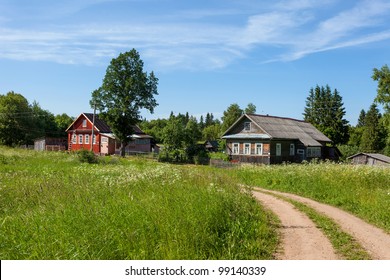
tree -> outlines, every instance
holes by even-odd
[[[74,120],[75,119],[71,117],[64,113],[62,114],[60,114],[56,115],[54,119],[57,127],[59,137],[60,136],[67,136],[67,133],[64,131],[71,125]]]
[[[390,112],[390,71],[389,66],[385,65],[379,70],[376,68],[373,69],[373,73],[372,78],[374,81],[378,81],[377,94],[375,101],[381,103],[379,104],[383,104],[387,112]]]
[[[256,107],[253,103],[249,103],[244,111],[247,114],[255,114],[256,112]]]
[[[327,84],[325,88],[317,85],[315,89],[311,88],[309,92],[309,95],[306,100],[306,106],[303,113],[305,121],[309,122],[312,124],[323,133],[332,140],[335,145],[340,144],[345,144],[348,140],[349,136],[348,131],[348,121],[344,119],[345,113],[345,109],[342,100],[342,98],[336,88],[332,93],[331,89]]]
[[[364,127],[365,125],[365,121],[366,113],[364,109],[362,109],[359,115],[358,121],[356,127]]]
[[[387,130],[388,137],[386,143],[386,148],[385,150],[387,154],[390,154],[390,71],[389,66],[385,65],[380,69],[374,68],[372,78],[373,80],[378,82],[377,93],[377,97],[376,95],[375,101],[382,105],[385,110],[385,113],[383,117],[383,123]]]
[[[243,113],[243,111],[239,106],[238,104],[234,103],[229,106],[226,111],[223,112],[222,121],[222,131],[224,132],[233,124],[234,124]]]
[[[381,116],[377,107],[375,103],[371,105],[371,106],[365,117],[364,123],[365,123],[361,139],[360,147],[362,151],[367,152],[378,152],[384,148],[384,140],[383,142],[385,131],[384,133],[384,128],[380,122]]]
[[[130,51],[122,53],[116,58],[112,59],[108,67],[101,87],[93,92],[90,104],[100,110],[101,116],[110,126],[116,137],[121,142],[121,155],[125,156],[125,148],[131,139],[133,132],[133,127],[141,120],[140,109],[146,109],[153,113],[157,103],[155,97],[158,93],[157,89],[158,81],[153,72],[149,74],[143,71],[143,62],[135,48]]]
[[[205,140],[216,140],[220,138],[221,131],[221,127],[220,123],[216,123],[216,124],[206,127],[202,132],[202,139]]]
[[[32,139],[29,134],[32,130],[33,125],[32,118],[32,111],[28,102],[27,99],[20,94],[11,91],[4,95],[0,95],[0,143],[10,146],[18,145],[23,144],[27,144],[31,143]]]

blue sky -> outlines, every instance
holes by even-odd
[[[66,113],[72,116],[91,111],[89,104],[91,92],[100,86],[110,60],[120,53],[135,48],[140,53],[146,71],[154,71],[159,80],[158,106],[153,115],[143,113],[149,119],[169,116],[170,112],[183,113],[188,112],[196,116],[211,112],[218,118],[231,103],[238,103],[243,109],[250,102],[255,103],[258,113],[302,119],[302,114],[310,88],[328,84],[332,89],[337,88],[343,98],[347,119],[354,125],[361,109],[367,110],[375,98],[377,83],[371,80],[373,67],[379,68],[390,62],[390,0],[358,0],[354,1],[334,0],[313,1],[309,0],[284,1],[214,0],[181,1],[159,0],[0,0],[0,93],[4,94],[12,90],[22,94],[31,102],[35,100],[44,108],[56,114]]]

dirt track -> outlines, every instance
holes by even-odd
[[[341,226],[342,230],[352,235],[371,256],[373,259],[382,260],[390,260],[390,235],[360,219],[344,211],[334,207],[292,194],[285,193],[258,188],[254,189],[262,192],[253,191],[253,196],[277,215],[278,215],[282,225],[281,231],[283,251],[275,257],[279,259],[293,259],[297,260],[302,259],[337,259],[330,243],[327,239],[306,215],[295,209],[291,204],[280,199],[275,198],[272,194],[280,195],[297,201],[305,204],[319,212],[328,216]]]

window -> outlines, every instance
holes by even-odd
[[[101,140],[102,143],[108,143],[108,138],[106,137],[102,137]]]
[[[85,136],[85,144],[89,144],[89,139],[90,137],[87,133]]]
[[[82,127],[87,127],[87,121],[85,118],[82,123]]]
[[[256,148],[255,153],[258,155],[262,155],[263,153],[263,144],[261,143],[256,143]]]
[[[251,129],[251,123],[249,122],[245,122],[244,125],[244,131],[250,131]]]
[[[321,147],[308,147],[307,150],[307,157],[321,157]]]
[[[290,146],[290,156],[294,156],[295,154],[295,144],[291,143]]]
[[[77,138],[76,134],[73,134],[72,137],[72,144],[77,144]]]
[[[93,144],[96,144],[96,135],[94,133],[93,138]]]
[[[79,144],[83,144],[83,136],[81,133],[79,136]]]
[[[238,155],[240,151],[239,150],[239,143],[233,143],[232,153],[237,155],[237,153]]]
[[[249,143],[245,143],[244,146],[244,154],[246,155],[250,155],[251,153],[251,144]]]
[[[276,156],[281,156],[281,143],[276,143]]]

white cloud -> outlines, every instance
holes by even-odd
[[[247,16],[246,23],[232,22],[227,24],[192,20],[218,16],[239,14],[243,17],[239,10],[229,9],[219,10],[215,9],[203,10],[197,15],[196,10],[178,11],[179,16],[172,21],[158,20],[152,23],[128,22],[120,25],[106,22],[92,24],[68,25],[48,25],[44,27],[28,29],[7,27],[0,29],[0,58],[23,60],[41,60],[62,63],[97,64],[133,47],[142,52],[143,56],[160,68],[167,69],[178,68],[195,70],[222,68],[243,57],[250,51],[265,47],[273,49],[273,55],[268,61],[299,59],[312,53],[388,40],[390,31],[387,20],[390,12],[390,3],[386,1],[359,1],[353,8],[342,10],[324,19],[324,15],[319,16],[322,8],[332,6],[336,0],[321,1],[303,0],[294,1],[282,1],[267,7],[260,12]],[[69,0],[74,11],[85,7],[76,5],[77,1]],[[91,0],[86,4],[95,4],[105,0]],[[191,21],[177,21],[182,17],[191,18]]]

